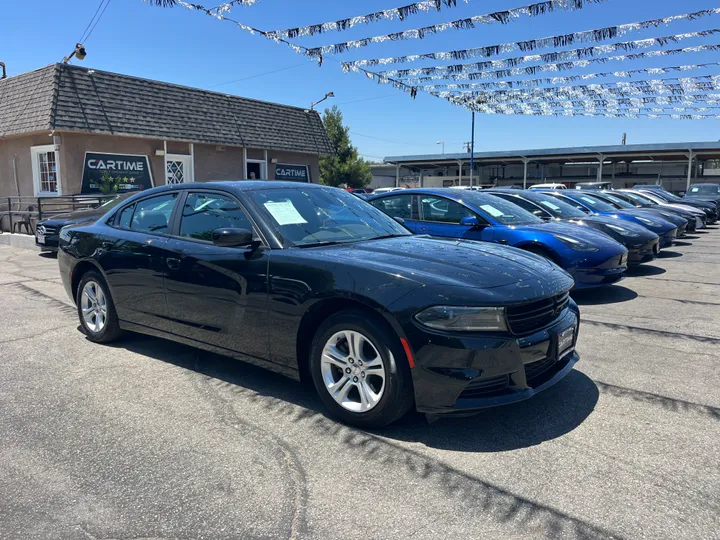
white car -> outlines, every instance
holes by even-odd
[[[568,188],[564,184],[556,183],[548,183],[546,184],[538,184],[532,186],[528,189],[533,190],[547,189],[554,190],[564,190]]]
[[[397,191],[405,189],[406,188],[396,187],[387,187],[383,188],[380,188],[373,190],[372,195],[388,193],[389,192]]]

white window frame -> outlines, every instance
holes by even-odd
[[[165,184],[167,184],[167,164],[171,161],[183,161],[186,165],[184,172],[183,184],[192,183],[194,182],[194,156],[191,154],[167,154],[166,152],[164,160],[164,176]]]
[[[55,145],[43,145],[31,147],[31,157],[33,178],[34,192],[34,197],[57,197],[62,195],[62,187],[60,169],[59,153],[56,149]],[[42,183],[41,183],[39,158],[40,154],[48,153],[53,152],[55,157],[57,192],[51,192],[41,191]]]
[[[245,165],[246,169],[245,174],[246,180],[249,175],[247,171],[247,165],[252,163],[256,163],[261,165],[260,170],[260,177],[255,180],[267,180],[268,174],[268,169],[266,160],[258,159],[246,159],[246,163]]]

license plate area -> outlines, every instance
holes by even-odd
[[[574,340],[576,329],[576,324],[573,324],[571,327],[563,331],[558,334],[557,345],[557,349],[558,353],[557,358],[561,359],[571,352],[574,348]]]

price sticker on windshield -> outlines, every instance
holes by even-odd
[[[294,206],[292,202],[288,200],[289,201],[269,201],[264,203],[265,207],[275,220],[280,226],[289,225],[307,224],[307,222]]]
[[[481,205],[481,208],[490,214],[494,217],[500,217],[504,215],[504,212],[490,205]]]

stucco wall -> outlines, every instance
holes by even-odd
[[[34,189],[32,171],[31,147],[36,146],[52,144],[52,138],[46,133],[38,133],[38,134],[0,139],[0,196],[18,196],[13,170],[13,156],[15,161],[21,196],[35,196]]]
[[[64,132],[55,134],[61,137],[59,154],[62,195],[80,194],[85,152],[91,152],[144,155],[149,157],[152,176],[156,186],[165,184],[164,157],[155,155],[155,150],[163,150],[163,141],[108,135]],[[11,159],[15,156],[21,196],[34,196],[30,147],[34,146],[52,144],[52,139],[46,132],[32,135],[0,139],[0,196],[17,196]],[[244,179],[243,162],[243,148],[226,146],[223,152],[213,145],[195,144],[195,181],[200,181]],[[275,165],[270,162],[275,158],[279,163],[305,165],[310,167],[312,182],[319,183],[319,158],[315,155],[268,150],[268,179],[275,179]],[[168,142],[168,153],[188,154],[190,146],[186,143]],[[248,159],[264,159],[264,150],[248,149],[247,154]]]

